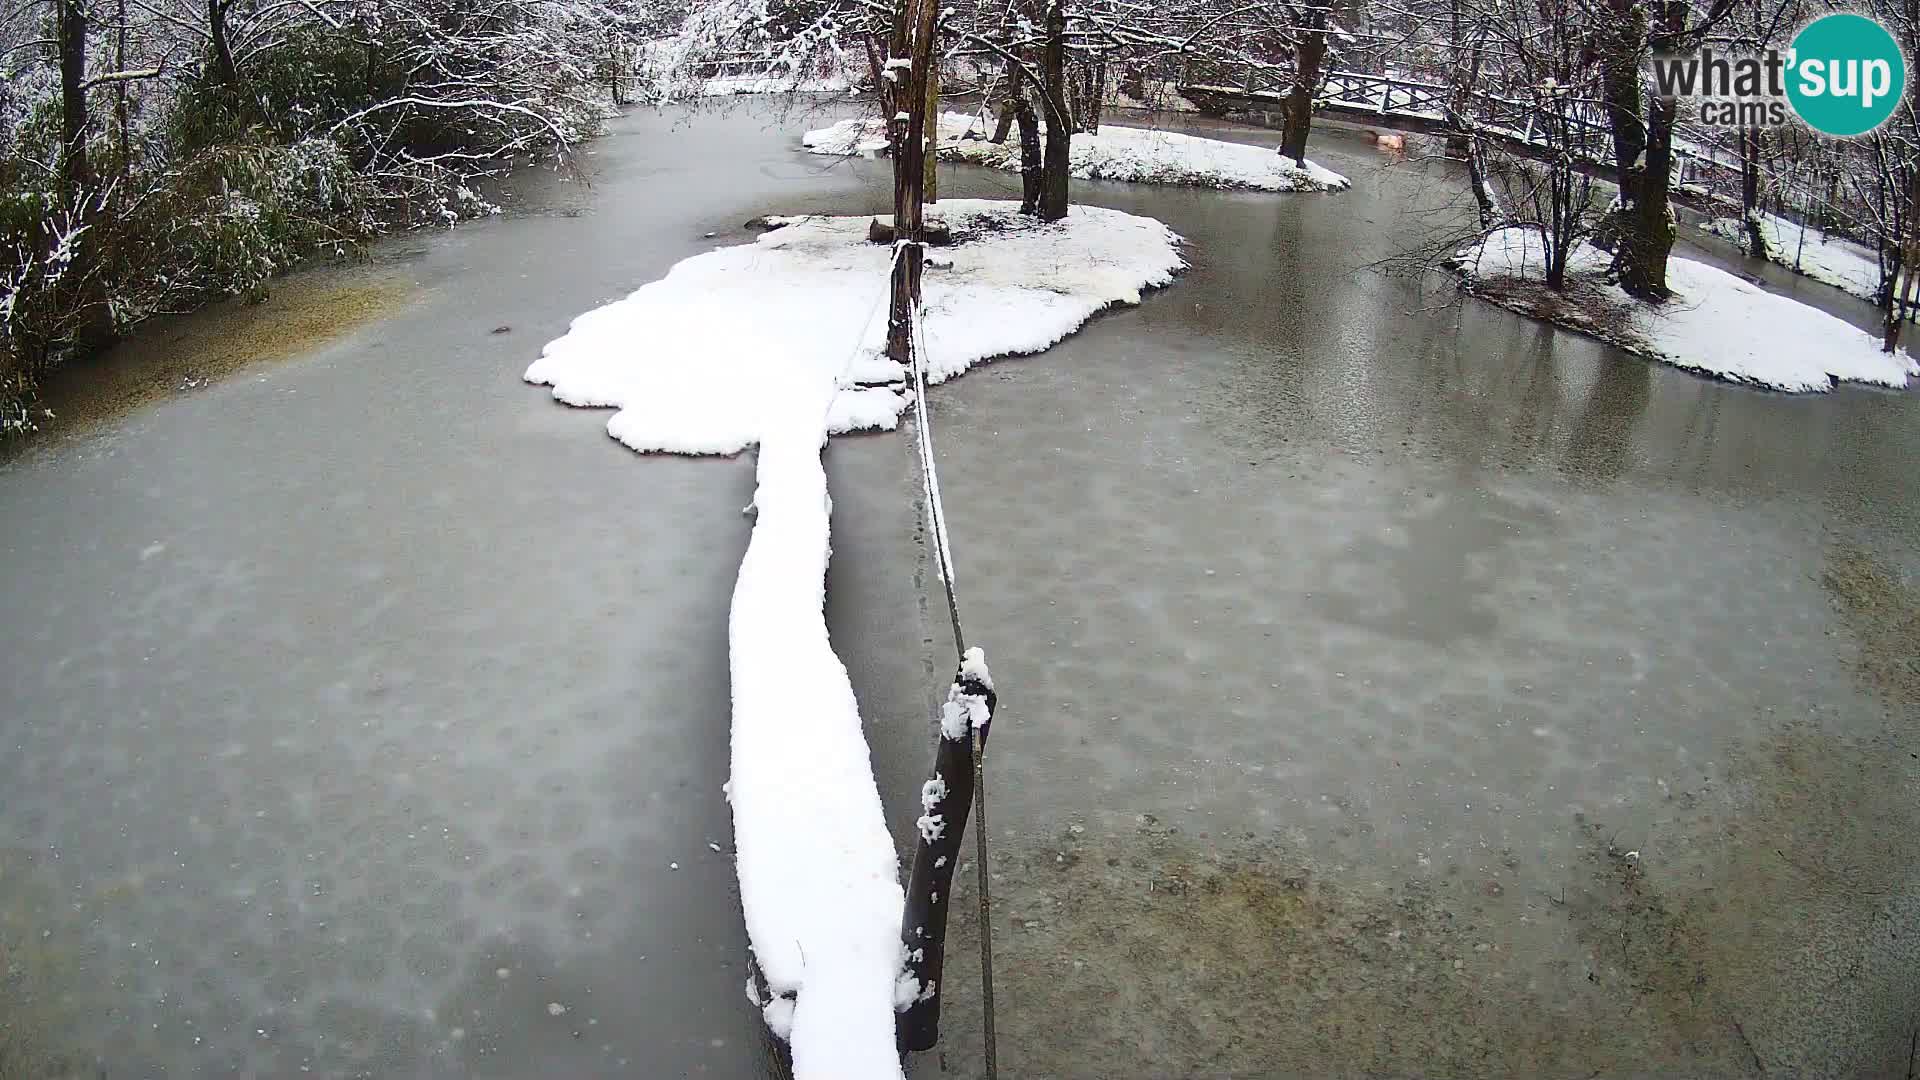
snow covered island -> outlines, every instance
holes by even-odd
[[[783,218],[757,240],[693,256],[626,298],[580,316],[524,374],[570,405],[615,407],[608,432],[635,450],[727,455],[757,443],[755,522],[733,594],[729,625],[732,705],[730,798],[745,925],[761,978],[746,987],[773,1031],[788,1040],[798,1080],[900,1080],[894,1010],[914,993],[901,940],[903,894],[853,691],[828,636],[823,615],[831,504],[820,454],[830,432],[893,427],[910,399],[902,367],[883,355],[891,246],[867,242],[869,216]],[[931,253],[924,281],[925,353],[935,383],[991,357],[1042,351],[1112,304],[1137,304],[1146,288],[1167,285],[1183,266],[1178,237],[1156,220],[1079,205],[1061,222],[1044,224],[1004,202],[951,200],[932,208],[953,239]]]
[[[1193,186],[1229,190],[1288,191],[1343,191],[1351,186],[1348,178],[1307,160],[1303,169],[1272,149],[1200,137],[1177,132],[1102,123],[1097,133],[1075,133],[1070,142],[1070,172],[1077,178]],[[991,143],[992,123],[977,116],[948,112],[940,117],[938,151],[942,157],[1009,171],[1020,170],[1020,150],[1016,135],[999,144]],[[801,145],[809,152],[836,157],[876,153],[887,146],[885,122],[878,119],[850,119],[804,134]]]
[[[1511,227],[1497,230],[1449,259],[1472,292],[1508,308],[1595,336],[1641,356],[1729,381],[1789,392],[1826,392],[1839,380],[1903,388],[1920,370],[1905,350],[1886,355],[1875,336],[1824,312],[1764,290],[1735,275],[1677,255],[1669,260],[1667,281],[1675,295],[1658,306],[1634,299],[1605,279],[1610,255],[1583,243],[1568,259],[1567,288],[1559,293],[1545,287],[1545,247],[1536,228]]]

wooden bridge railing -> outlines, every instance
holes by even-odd
[[[1499,96],[1483,91],[1470,91],[1462,105],[1478,130],[1534,157],[1551,156],[1564,146],[1583,162],[1583,170],[1604,175],[1612,168],[1612,134],[1598,105],[1580,101],[1563,110],[1548,110],[1536,102]],[[1452,89],[1444,84],[1386,74],[1338,70],[1327,73],[1315,98],[1316,109],[1335,117],[1428,134],[1451,134]],[[1280,99],[1290,89],[1292,73],[1282,65],[1248,64],[1241,68],[1194,65],[1185,70],[1180,92],[1192,98],[1245,107]],[[1734,167],[1711,154],[1698,154],[1676,145],[1677,180],[1708,172],[1724,172]]]

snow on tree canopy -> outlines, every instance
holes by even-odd
[[[893,427],[906,404],[903,371],[882,355],[890,247],[867,242],[867,216],[786,218],[757,241],[693,256],[626,298],[581,316],[525,373],[569,404],[616,407],[608,432],[636,450],[728,454],[757,443],[756,520],[732,598],[730,637],[733,712],[729,793],[748,940],[770,995],[748,990],[774,1032],[789,1040],[797,1080],[899,1080],[894,1009],[934,990],[901,983],[903,894],[853,691],[829,640],[823,614],[831,506],[819,453],[830,432]],[[924,282],[929,376],[936,383],[992,356],[1043,351],[1108,305],[1138,303],[1144,288],[1167,284],[1183,265],[1176,235],[1157,221],[1101,208],[1075,206],[1066,220],[1044,225],[1007,203],[954,200],[936,207],[957,241],[929,264]],[[973,649],[963,670],[990,686],[984,655]],[[929,813],[917,825],[936,834],[945,823]],[[899,379],[899,389],[854,384]]]

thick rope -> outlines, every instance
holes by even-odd
[[[927,405],[927,385],[925,372],[926,336],[922,307],[917,299],[910,303],[913,344],[911,354],[915,396],[916,440],[937,561],[944,586],[959,663],[965,661],[966,646],[957,603],[951,550],[940,492]],[[984,780],[985,732],[976,727],[970,733],[973,748],[977,888],[979,900],[979,934],[983,997],[983,1045],[987,1080],[997,1079],[997,1049],[990,918],[991,904],[988,864],[988,828]]]

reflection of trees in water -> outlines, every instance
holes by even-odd
[[[1636,430],[1648,407],[1653,372],[1651,363],[1635,357],[1614,357],[1603,361],[1575,420],[1562,464],[1568,472],[1588,479],[1610,481],[1618,478],[1628,466]]]

